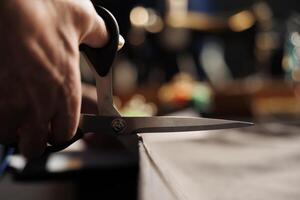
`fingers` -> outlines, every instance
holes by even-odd
[[[19,115],[12,112],[7,111],[4,109],[0,109],[2,113],[1,112],[0,119],[1,124],[0,129],[0,144],[5,145],[12,145],[17,144],[18,141],[17,130],[20,125],[21,121],[20,113]]]
[[[67,72],[65,77],[65,81],[60,94],[57,100],[56,113],[55,113],[51,123],[51,137],[50,142],[53,144],[61,144],[66,141],[72,138],[76,131],[79,123],[81,104],[81,100],[82,96],[81,87],[80,74],[79,70],[74,70],[75,65],[67,67],[69,71]]]
[[[32,93],[32,108],[30,109],[30,116],[26,117],[31,120],[24,120],[24,125],[20,127],[19,140],[19,149],[24,156],[28,158],[34,158],[40,156],[44,151],[48,142],[54,144],[61,144],[72,138],[78,127],[81,103],[81,86],[79,70],[74,70],[76,66],[71,63],[70,66],[66,66],[65,73],[66,71],[64,82],[60,83],[55,96],[57,98],[51,98],[51,89],[48,89],[48,94],[45,94],[43,89],[37,88]],[[77,58],[74,58],[74,63],[76,63]],[[53,101],[55,101],[54,106],[51,106]],[[52,85],[59,84],[57,83],[52,83]]]
[[[79,116],[78,107],[73,109],[77,111],[71,111],[67,104],[62,104],[58,109],[56,114],[53,119],[51,123],[51,134],[49,140],[49,142],[53,145],[58,145],[63,143],[71,139],[75,133],[79,122]]]
[[[45,125],[42,125],[36,122],[32,122],[30,123],[26,123],[26,127],[22,127],[19,131],[19,149],[22,154],[27,158],[29,159],[34,158],[41,156],[45,149],[47,144],[48,128],[48,126],[44,124]]]

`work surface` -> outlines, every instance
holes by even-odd
[[[296,122],[292,124],[270,122],[243,129],[229,129],[229,130],[188,133],[164,134],[143,134],[143,142],[140,146],[140,164],[139,199],[144,200],[179,200],[197,200],[201,199],[210,200],[220,199],[225,200],[261,200],[270,199],[275,200],[300,199],[300,123]],[[43,182],[43,189],[36,184],[26,183],[8,183],[2,182],[0,188],[0,198],[10,198],[19,193],[31,200],[41,198],[36,194],[54,194],[53,185],[51,190],[46,190],[47,186]],[[35,190],[26,190],[29,184]],[[63,187],[70,192],[71,187]],[[58,187],[61,194],[63,194],[62,188]],[[57,195],[54,199],[60,199]],[[39,193],[39,189],[44,191]],[[64,196],[64,200],[69,199]]]
[[[156,199],[164,199],[197,200],[201,199],[210,200],[220,199],[225,200],[262,200],[271,199],[273,200],[300,199],[300,123],[296,122],[292,125],[273,123],[272,122],[245,129],[237,129],[218,131],[208,131],[206,136],[198,133],[184,134],[179,134],[172,136],[162,135],[144,135],[144,144],[146,150],[141,159],[142,180],[140,188],[142,192],[141,199],[145,200]],[[146,154],[150,155],[150,158]]]

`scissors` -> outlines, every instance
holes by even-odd
[[[195,131],[212,130],[232,128],[245,127],[254,124],[247,122],[194,117],[171,117],[167,116],[147,117],[129,117],[121,116],[117,109],[115,108],[113,103],[112,80],[112,69],[111,67],[117,54],[119,39],[119,29],[117,21],[111,13],[106,9],[100,6],[95,6],[96,11],[103,19],[110,35],[110,42],[103,48],[92,48],[81,44],[80,49],[88,62],[93,72],[96,81],[97,97],[98,115],[89,115],[85,114],[81,115],[79,127],[74,137],[69,141],[61,145],[55,146],[48,146],[45,152],[56,152],[64,149],[83,137],[85,133],[100,133],[111,134],[117,136],[121,136],[151,133],[166,133],[186,131]]]

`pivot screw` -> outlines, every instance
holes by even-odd
[[[126,122],[125,120],[121,118],[116,118],[118,119],[114,119],[112,122],[112,126],[113,130],[117,133],[122,133],[122,132],[126,127]]]

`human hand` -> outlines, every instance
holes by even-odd
[[[19,151],[28,158],[37,157],[43,153],[47,143],[59,144],[71,138],[75,132],[78,125],[81,101],[81,86],[79,66],[79,44],[84,43],[92,47],[103,47],[108,40],[108,35],[103,21],[96,12],[90,0],[51,0],[47,1],[39,0],[7,0],[0,3],[0,129],[0,143],[7,145],[18,143]]]

